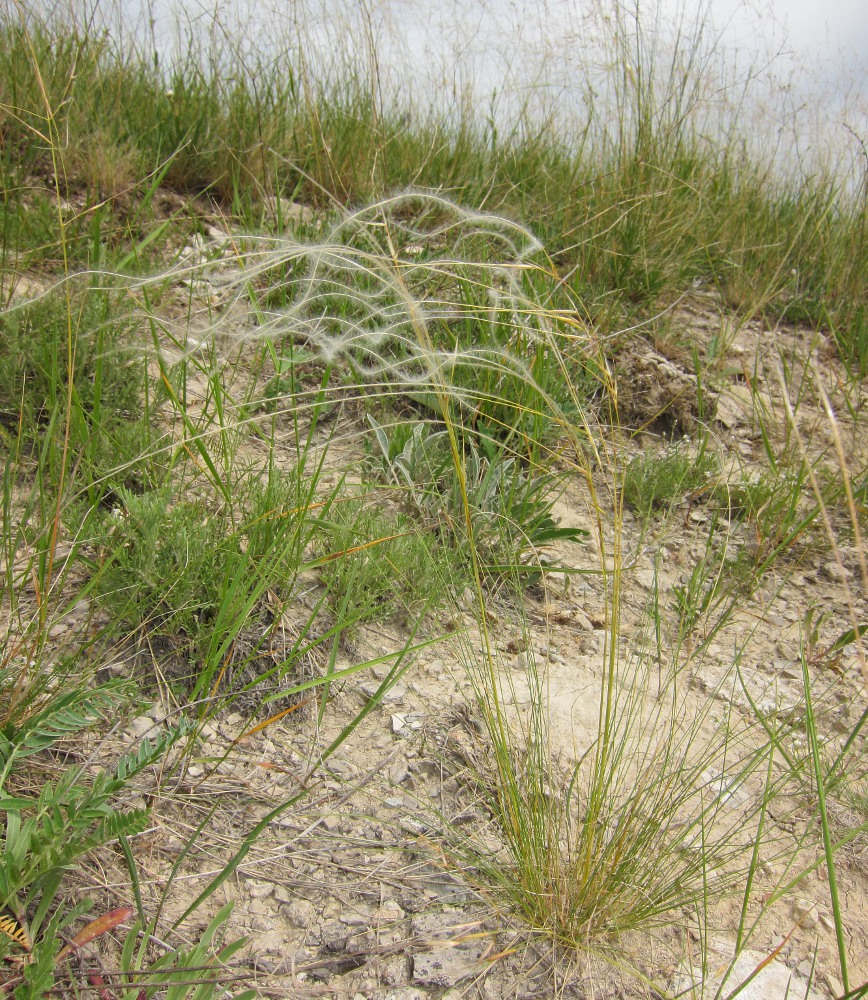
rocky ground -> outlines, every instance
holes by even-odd
[[[345,743],[320,767],[318,757],[375,691],[392,664],[388,659],[337,687],[322,719],[312,703],[249,736],[248,716],[238,710],[203,725],[177,768],[142,780],[135,797],[153,805],[153,823],[133,842],[145,906],[163,905],[163,922],[169,925],[224,866],[259,819],[273,814],[235,871],[183,932],[191,939],[223,901],[235,902],[226,935],[248,938],[232,967],[266,995],[382,1000],[659,996],[661,989],[703,996],[694,974],[701,936],[707,949],[706,992],[732,958],[741,899],[710,901],[707,931],[700,935],[690,914],[674,912],[669,923],[647,934],[632,932],[619,945],[624,963],[603,962],[595,949],[575,952],[525,926],[453,845],[464,836],[495,852],[502,844],[483,793],[491,758],[468,666],[484,655],[477,599],[468,591],[453,611],[428,621],[424,634],[439,641],[410,656],[408,669]],[[646,430],[617,440],[622,457],[665,445],[657,432],[698,429],[697,381],[681,343],[722,344],[708,425],[727,470],[767,468],[766,446],[834,458],[839,446],[854,470],[867,464],[860,415],[865,396],[846,379],[823,339],[807,330],[750,322],[731,328],[712,300],[697,294],[675,310],[666,343],[635,341],[622,361],[624,426]],[[829,653],[833,640],[868,615],[860,550],[840,515],[831,514],[839,549],[832,551],[821,523],[768,570],[709,641],[700,631],[678,649],[677,691],[684,713],[710,731],[728,712],[747,720],[758,706],[771,719],[799,710],[804,694],[800,651],[809,609],[824,613],[810,665],[825,734],[840,743],[865,709],[866,671],[855,646]],[[596,542],[552,551],[551,558],[581,572],[550,572],[521,605],[494,594],[487,603],[487,625],[507,715],[519,728],[539,683],[548,719],[551,755],[568,765],[589,749],[597,733],[611,607]],[[621,531],[623,571],[618,657],[650,666],[649,698],[673,662],[673,595],[707,554],[711,510],[701,495],[686,497],[673,517],[647,521],[626,510]],[[722,996],[769,960],[741,996],[797,997],[842,995],[827,881],[819,869],[769,907]],[[851,985],[868,979],[868,856],[864,834],[840,851],[838,878],[845,916]],[[93,766],[158,733],[178,712],[167,694],[78,751]],[[118,849],[99,850],[82,879],[106,909],[130,902],[130,883]],[[389,656],[408,639],[389,621],[360,627],[336,667]],[[769,543],[752,522],[731,517],[719,522],[716,546],[755,551],[758,566]],[[829,803],[838,834],[864,823],[864,779],[854,772],[852,784]],[[592,528],[586,485],[575,477],[556,508],[564,524]],[[296,601],[280,611],[288,642],[316,605],[320,583],[312,572]],[[127,673],[142,654],[123,650],[102,665],[104,676]],[[359,411],[348,405],[336,417],[347,441],[362,427]],[[361,455],[345,444],[328,456],[335,471],[357,464]],[[786,881],[783,859],[771,859],[761,870],[769,889]],[[787,419],[783,387],[796,404],[801,445]],[[750,784],[731,800],[735,816],[759,790]],[[610,545],[615,511],[602,510]],[[218,285],[195,294],[220,297]],[[745,686],[733,679],[737,661]]]

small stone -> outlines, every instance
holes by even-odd
[[[378,920],[392,922],[401,920],[405,918],[406,914],[396,900],[388,899],[383,902],[378,911]]]
[[[290,904],[294,901],[294,897],[284,885],[278,884],[274,885],[272,894],[277,902],[284,904]]]
[[[399,826],[403,831],[412,835],[417,836],[425,833],[427,828],[425,824],[411,817],[405,816],[399,820]]]
[[[201,765],[197,764],[190,764],[187,769],[187,773],[190,777],[195,778],[201,777],[204,773],[204,769]]]
[[[824,978],[826,985],[833,997],[839,997],[843,996],[845,992],[844,987],[842,982],[830,974],[827,973]]]
[[[127,727],[127,731],[132,737],[141,738],[150,734],[150,731],[155,729],[154,722],[148,715],[142,715],[131,720]]]
[[[793,906],[793,916],[798,922],[800,927],[806,930],[810,930],[816,928],[816,905],[807,899],[801,898],[796,900]]]
[[[835,923],[831,915],[825,911],[820,911],[818,915],[819,922],[827,931],[835,931]]]
[[[806,959],[797,964],[796,971],[804,978],[810,978],[814,970],[814,963],[811,961]]]
[[[400,797],[395,796],[393,797],[388,797],[384,800],[384,804],[387,808],[394,809],[399,809],[404,807],[404,800]]]
[[[825,579],[831,582],[844,583],[852,577],[852,572],[843,565],[836,562],[830,562],[822,565],[819,572]]]
[[[450,939],[452,932],[447,922],[437,915],[432,915],[429,921],[418,917],[413,926],[422,923],[421,933],[428,937],[434,947],[429,951],[419,953],[413,956],[413,979],[417,982],[440,986],[452,987],[459,981],[477,974],[480,970],[480,963],[488,947],[487,942],[474,938],[454,945]],[[442,945],[435,941],[439,938],[443,939]]]
[[[341,817],[336,814],[329,814],[322,819],[322,825],[326,830],[331,831],[337,830],[341,823]]]
[[[406,982],[408,975],[408,960],[402,955],[393,955],[383,961],[381,968],[381,979],[388,986],[398,986]],[[417,990],[407,988],[390,992],[387,996],[396,1000],[426,1000],[425,994]]]
[[[673,992],[690,996],[698,1000],[713,1000],[718,997],[737,994],[740,1000],[793,1000],[794,996],[810,1000],[820,1000],[814,990],[805,996],[803,988],[796,990],[790,970],[782,963],[761,952],[743,951],[732,964],[727,961],[716,967],[713,972],[682,963],[673,982]]]
[[[384,704],[400,704],[404,699],[407,693],[407,686],[399,682],[390,687],[381,695],[380,702]],[[373,699],[379,689],[380,685],[376,680],[364,680],[359,683],[358,688],[367,700]]]
[[[395,785],[399,785],[405,782],[409,778],[410,774],[406,764],[400,762],[393,770],[390,776],[390,781]]]
[[[323,925],[320,929],[320,937],[324,951],[335,953],[345,951],[349,937],[349,930],[339,921],[334,921]]]
[[[316,923],[317,915],[315,908],[307,899],[295,899],[284,908],[284,912],[288,920],[297,927],[305,929],[309,928]]]

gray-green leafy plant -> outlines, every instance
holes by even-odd
[[[369,414],[368,420],[375,433],[380,456],[372,464],[382,478],[406,491],[407,503],[422,516],[439,521],[447,544],[468,545],[464,520],[464,502],[469,507],[473,540],[488,571],[496,575],[524,564],[528,555],[534,556],[557,540],[580,542],[588,533],[585,529],[561,526],[551,513],[559,494],[559,480],[551,474],[533,474],[524,469],[520,460],[500,446],[489,447],[490,455],[484,455],[475,435],[462,438],[461,479],[456,475],[446,430],[433,430],[425,423],[395,425],[391,435]]]

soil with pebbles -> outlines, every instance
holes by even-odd
[[[428,629],[443,639],[413,656],[402,676],[345,742],[322,764],[319,757],[374,693],[390,665],[377,664],[334,689],[322,717],[310,704],[247,736],[255,705],[206,723],[175,768],[140,779],[129,804],[152,804],[152,823],[133,843],[145,908],[162,907],[162,925],[168,929],[209,881],[220,874],[246,834],[265,817],[271,817],[233,874],[178,933],[190,942],[224,901],[235,903],[225,936],[248,939],[232,966],[268,994],[372,1000],[659,995],[615,966],[533,934],[442,843],[445,824],[495,850],[499,842],[477,784],[491,760],[465,661],[482,653],[477,611],[469,594]],[[623,397],[629,426],[670,432],[708,425],[731,469],[764,469],[766,440],[792,454],[799,445],[785,419],[784,386],[798,396],[798,419],[805,451],[834,465],[835,447],[843,447],[852,469],[866,466],[866,454],[858,423],[865,392],[845,379],[823,339],[810,331],[751,322],[730,331],[711,300],[696,298],[674,312],[672,344],[632,345],[620,378],[641,373]],[[840,744],[866,707],[866,674],[853,645],[831,654],[832,642],[868,614],[859,551],[851,540],[834,556],[818,527],[747,588],[737,610],[711,640],[681,649],[681,697],[697,710],[715,698],[722,713],[784,715],[803,703],[801,648],[808,609],[824,612],[811,668],[826,737]],[[494,595],[489,601],[487,627],[501,678],[505,709],[515,722],[526,716],[534,689],[528,669],[541,676],[553,757],[575,761],[594,743],[608,640],[606,594],[594,541],[549,553],[580,573],[549,573],[519,607]],[[711,510],[696,496],[664,524],[625,513],[622,536],[624,566],[619,656],[660,650],[650,608],[656,592],[664,639],[673,634],[673,596],[706,554]],[[749,945],[801,997],[810,978],[814,996],[842,993],[828,887],[822,867],[769,907]],[[688,989],[700,935],[705,939],[711,968],[730,960],[740,901],[712,906],[704,934],[680,911],[662,931],[628,935],[621,946],[631,963],[663,987]],[[838,853],[838,879],[846,927],[851,984],[868,981],[868,855],[864,834]],[[177,717],[176,705],[161,700],[78,751],[93,765],[109,761]],[[83,880],[105,909],[131,902],[129,879],[118,850],[109,845],[91,857]],[[352,647],[343,649],[336,668],[389,655],[408,640],[399,627],[386,621],[357,628]],[[705,395],[679,342],[707,349],[713,338],[728,345]],[[281,613],[286,634],[296,637],[320,599],[316,574]],[[748,547],[760,564],[770,540],[734,517],[717,525],[732,552]],[[564,524],[591,528],[585,485],[571,481],[556,509]],[[845,793],[829,801],[838,833],[866,821]],[[332,441],[357,439],[361,416],[350,408],[338,411]],[[335,476],[358,463],[359,455],[337,444],[327,458]],[[631,439],[623,434],[624,455],[667,443],[649,434]],[[80,607],[55,627],[73,629],[92,611]],[[778,861],[760,872],[770,887],[785,876]],[[106,673],[126,673],[130,666],[120,659],[104,663]],[[288,443],[273,453],[290,467],[294,454]],[[731,683],[736,649],[745,685]],[[837,436],[827,416],[827,402],[838,418]]]

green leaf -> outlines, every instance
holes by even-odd
[[[829,653],[838,651],[860,638],[868,632],[868,623],[862,623],[853,628],[846,631],[839,636],[829,649]]]
[[[19,798],[8,796],[4,796],[0,798],[0,811],[6,812],[19,811],[34,806],[35,801],[31,799]]]

